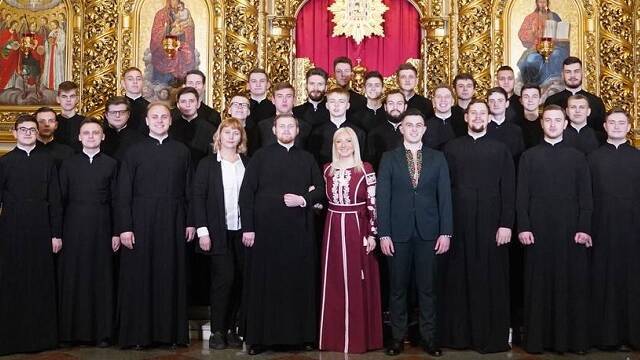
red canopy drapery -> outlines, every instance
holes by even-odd
[[[334,58],[340,56],[347,56],[354,61],[359,58],[362,64],[369,70],[378,70],[385,76],[392,75],[398,66],[409,58],[420,58],[420,44],[421,34],[418,11],[408,0],[382,0],[390,8],[384,14],[384,37],[374,36],[364,39],[359,45],[352,39],[344,36],[332,37],[334,23],[332,22],[333,14],[327,9],[336,0],[309,0],[300,11],[296,20],[296,57],[300,58],[307,57],[317,66],[333,73],[332,63]]]

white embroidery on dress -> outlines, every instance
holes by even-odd
[[[351,204],[351,201],[349,193],[350,189],[351,171],[352,170],[347,169],[343,170],[339,170],[334,172],[333,176],[332,193],[333,203],[342,204],[346,205]]]

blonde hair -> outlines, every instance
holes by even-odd
[[[221,142],[220,135],[223,129],[228,127],[240,131],[241,137],[240,141],[236,148],[236,152],[242,154],[246,153],[247,149],[247,137],[246,132],[243,125],[240,120],[230,117],[223,120],[216,131],[213,136],[213,140],[212,147],[214,153],[218,153],[221,147]]]
[[[338,167],[339,159],[338,152],[336,146],[336,142],[338,137],[342,135],[347,135],[351,138],[351,142],[353,146],[353,150],[354,166],[356,172],[364,171],[363,162],[361,158],[359,142],[356,134],[354,130],[349,127],[342,127],[337,130],[334,134],[332,144],[332,151],[331,174],[333,174]]]

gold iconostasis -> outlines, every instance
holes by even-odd
[[[304,72],[319,62],[301,54],[296,35],[305,7],[327,8],[313,2],[342,3],[334,7],[348,8],[350,0],[0,0],[0,142],[7,145],[13,142],[9,130],[17,114],[31,111],[40,106],[55,105],[55,82],[72,79],[81,86],[79,112],[100,117],[107,97],[122,93],[119,80],[124,69],[134,65],[142,69],[145,82],[143,95],[150,99],[164,99],[172,87],[178,86],[181,73],[196,68],[207,74],[206,102],[223,112],[229,95],[245,89],[247,73],[254,67],[266,68],[272,82],[289,81],[296,85],[298,102],[305,98]],[[420,74],[419,91],[427,93],[441,83],[450,83],[457,73],[471,73],[477,81],[479,95],[495,84],[495,70],[505,63],[513,67],[521,84],[525,76],[528,56],[537,53],[527,39],[534,35],[527,26],[539,0],[368,0],[391,7],[405,6],[397,16],[384,15],[384,29],[387,43],[393,41],[393,32],[385,29],[396,21],[416,22],[415,54],[403,59],[418,66]],[[556,21],[566,25],[563,37],[549,53],[548,60],[535,66],[549,67],[537,77],[544,90],[557,91],[563,85],[553,68],[558,56],[575,55],[583,60],[584,88],[601,96],[607,108],[621,106],[632,114],[634,131],[631,136],[637,146],[640,141],[640,1],[624,0],[549,0],[544,6]],[[358,74],[375,68],[367,58],[356,53],[344,53],[358,63]],[[173,55],[167,51],[167,40],[176,39],[179,47]],[[394,76],[387,71],[385,83],[393,86]],[[313,25],[322,29],[335,26],[328,22]],[[369,1],[358,0],[358,7]]]

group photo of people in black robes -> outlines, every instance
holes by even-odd
[[[468,351],[475,355],[522,350],[528,354],[629,356],[640,348],[640,153],[628,140],[633,120],[623,108],[606,109],[600,98],[582,88],[582,61],[570,55],[563,63],[564,90],[543,100],[539,86],[525,83],[515,95],[515,73],[509,65],[498,68],[496,86],[479,94],[475,78],[463,73],[424,96],[416,92],[419,71],[408,62],[397,67],[395,87],[388,87],[379,71],[365,73],[362,95],[351,87],[354,63],[348,57],[336,57],[331,72],[317,67],[306,72],[306,100],[296,106],[296,88],[286,81],[272,84],[266,70],[257,68],[246,74],[246,87],[228,97],[223,114],[203,103],[207,77],[199,69],[186,72],[171,102],[148,102],[142,95],[142,70],[127,68],[120,79],[124,96],[112,96],[105,104],[102,119],[78,115],[79,85],[67,80],[58,85],[59,111],[47,106],[17,117],[11,130],[16,146],[0,158],[0,356],[82,346],[137,351],[186,348],[196,339],[189,328],[194,306],[206,305],[208,329],[202,343],[214,358],[227,349],[237,349],[226,356],[287,352],[383,353],[389,356],[402,355],[409,346],[434,357]]]

